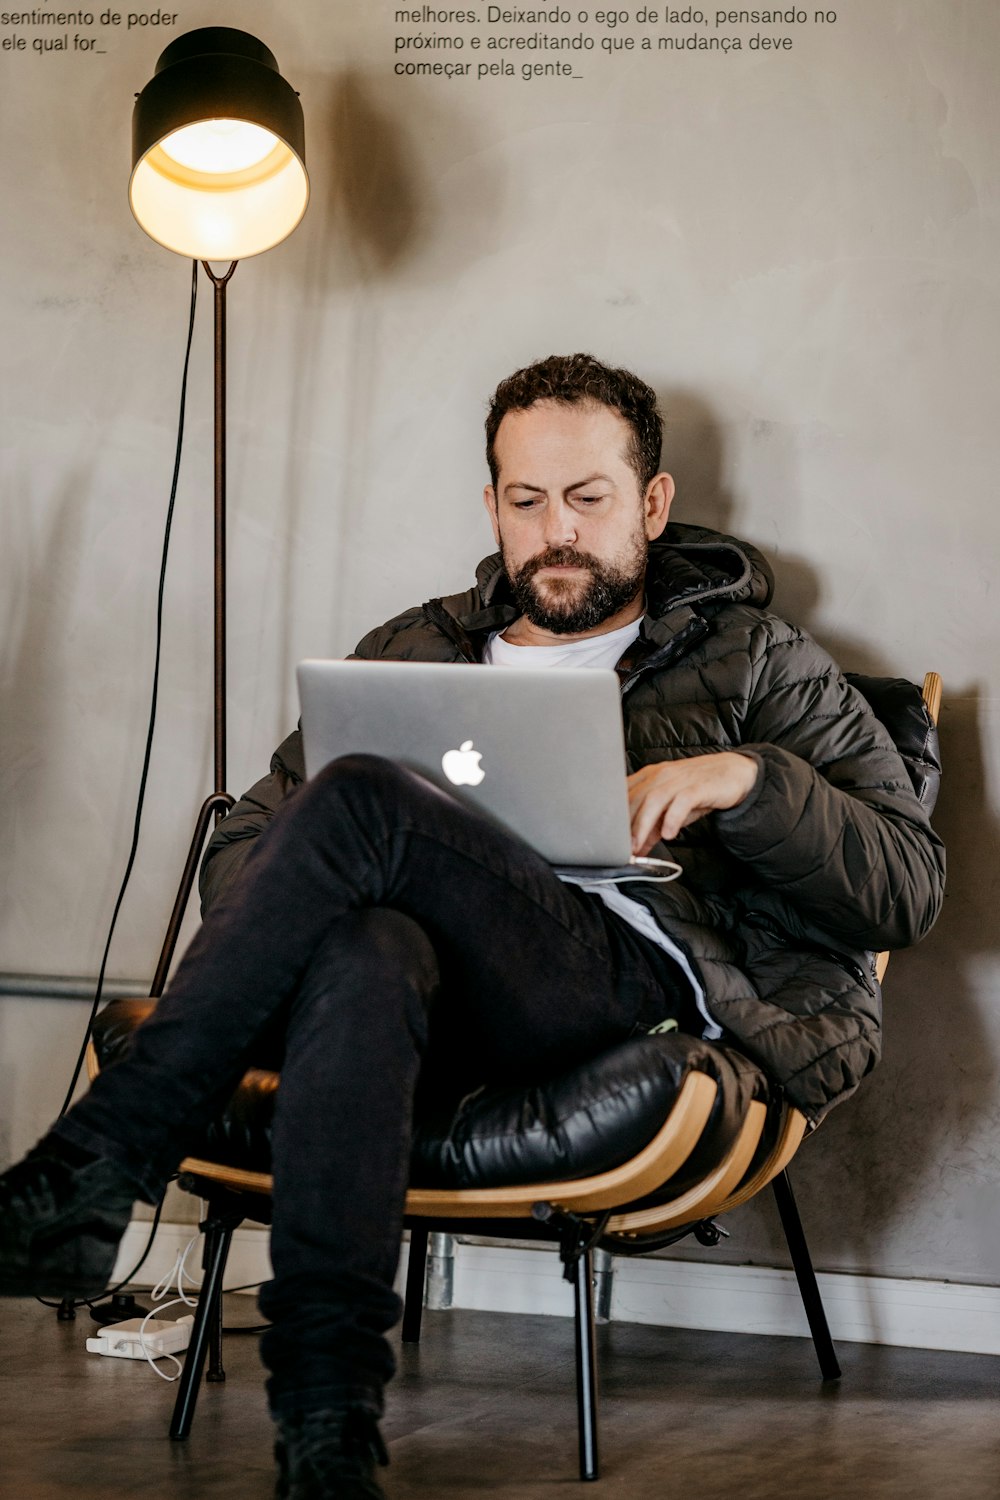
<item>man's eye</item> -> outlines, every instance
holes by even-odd
[[[514,508],[520,510],[526,510],[537,507],[538,502],[536,499],[527,499],[519,501],[513,502]]]
[[[600,495],[578,495],[574,497],[576,502],[585,505],[592,505],[601,501],[604,497]]]

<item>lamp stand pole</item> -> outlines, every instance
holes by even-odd
[[[206,260],[201,265],[214,286],[214,790],[203,803],[196,818],[195,828],[150,990],[151,998],[162,995],[211,822],[218,822],[235,802],[226,788],[227,721],[226,580],[226,290],[239,262],[233,261],[224,275],[217,275]]]

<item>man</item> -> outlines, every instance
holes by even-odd
[[[382,1495],[374,1476],[383,1386],[394,1365],[384,1334],[400,1314],[392,1284],[399,1248],[414,1095],[444,1073],[471,1081],[545,1075],[665,1021],[745,1047],[813,1119],[853,1089],[877,1057],[878,998],[865,950],[909,944],[930,927],[940,904],[944,858],[887,736],[826,655],[804,634],[768,613],[770,573],[753,548],[693,527],[666,528],[674,484],[659,468],[661,426],[653,392],[634,376],[581,355],[544,359],[500,384],[487,417],[487,507],[500,552],[482,564],[473,590],[411,609],[363,639],[357,654],[370,658],[616,666],[622,682],[634,851],[644,854],[665,840],[685,872],[678,883],[585,891],[560,882],[535,852],[409,772],[369,755],[338,760],[305,787],[299,735],[281,745],[270,770],[215,831],[203,869],[204,924],[127,1061],[109,1070],[24,1162],[1,1178],[3,1293],[91,1293],[104,1283],[135,1196],[154,1201],[187,1148],[236,1083],[258,1037],[280,1028],[285,1050],[274,1128],[273,1278],[260,1301],[273,1324],[261,1344],[279,1433],[280,1495],[358,1500]]]

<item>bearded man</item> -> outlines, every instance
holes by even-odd
[[[295,1499],[374,1500],[383,1392],[394,1362],[384,1335],[401,1313],[393,1285],[401,1234],[415,1096],[444,1076],[476,1082],[543,1078],[664,1022],[745,1049],[813,1120],[853,1089],[878,1056],[878,992],[866,951],[908,945],[931,926],[942,900],[943,854],[888,736],[825,653],[803,632],[768,612],[771,572],[753,547],[693,526],[667,526],[674,481],[660,469],[661,423],[653,391],[633,375],[580,354],[538,361],[500,384],[487,415],[487,509],[498,546],[467,593],[416,606],[364,637],[356,654],[374,659],[615,668],[621,681],[634,853],[669,852],[685,872],[676,884],[586,888],[561,882],[537,852],[409,771],[372,755],[340,758],[306,784],[299,733],[278,748],[269,775],[248,792],[214,832],[202,872],[204,923],[127,1059],[106,1072],[25,1161],[0,1178],[2,1293],[93,1294],[104,1286],[135,1197],[154,1202],[191,1144],[237,1083],[259,1036],[279,1028],[285,1049],[273,1131],[273,1278],[260,1297],[271,1326],[261,1343],[283,1470],[278,1493]]]

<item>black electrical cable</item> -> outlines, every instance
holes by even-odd
[[[100,967],[95,996],[78,1057],[66,1095],[59,1113],[60,1118],[69,1107],[86,1055],[86,1051],[102,996],[108,959],[117,921],[136,858],[155,728],[162,644],[163,606],[167,565],[173,518],[182,455],[188,376],[197,302],[198,262],[192,261],[189,322],[183,368],[178,425],[173,472],[164,532],[157,598],[155,654],[150,711],[130,850],[124,875],[114,908]]]
[[[149,718],[130,849],[125,871],[115,904],[103,953],[92,1006],[76,1063],[59,1115],[65,1114],[72,1100],[102,997],[107,965],[115,929],[137,854],[156,720],[163,631],[163,608],[168,557],[183,446],[188,378],[197,303],[198,262],[193,259],[188,325],[183,366],[174,464],[164,530],[157,597],[155,653]],[[66,1299],[62,1304],[36,1298],[46,1306],[63,1307],[94,1306],[112,1297],[136,1275],[150,1253],[165,1201],[165,1192],[157,1206],[146,1246],[140,1259],[121,1283],[92,1299]]]

